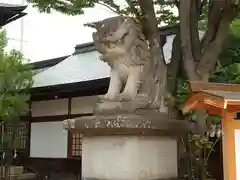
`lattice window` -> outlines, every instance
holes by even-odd
[[[71,157],[80,157],[82,152],[82,134],[81,134],[77,132],[73,132],[75,133],[71,133],[71,136],[72,140],[70,146],[71,146],[70,150],[71,148]]]
[[[15,147],[18,149],[23,149],[27,148],[28,132],[28,123],[24,122],[21,122],[18,126],[17,133],[16,131],[15,143]],[[5,133],[6,133],[8,137],[11,137],[13,133],[13,127],[11,125],[7,125]]]

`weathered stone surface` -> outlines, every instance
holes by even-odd
[[[82,175],[83,179],[120,180],[144,180],[176,178],[178,173],[177,150],[177,143],[176,139],[167,137],[156,137],[118,136],[99,136],[97,137],[84,137],[82,145],[83,149],[82,164],[83,162],[82,171]]]
[[[97,103],[94,109],[95,114],[112,114],[117,113],[115,114],[124,113],[135,113],[137,110],[141,108],[141,109],[148,108],[149,102],[149,97],[145,96],[138,95],[131,101],[120,102],[114,101],[105,101]]]
[[[138,93],[144,78],[143,74],[150,68],[146,68],[150,61],[150,54],[148,48],[148,44],[141,30],[141,26],[131,17],[117,16],[115,17],[109,18],[102,21],[87,24],[85,25],[96,29],[97,31],[93,33],[93,39],[97,50],[101,53],[100,58],[102,61],[107,62],[111,69],[111,75],[109,88],[107,94],[101,97],[102,100],[123,101],[130,101],[134,99]],[[124,90],[121,92],[122,88]]]
[[[158,113],[149,111],[151,112],[145,112],[138,114],[117,114],[86,116],[74,119],[65,120],[63,123],[63,128],[67,130],[74,131],[78,131],[84,134],[93,135],[111,135],[115,134],[136,135],[158,135],[175,136],[186,133],[193,128],[193,124],[185,121],[171,119],[167,114],[163,113]]]

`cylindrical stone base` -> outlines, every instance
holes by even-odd
[[[142,137],[138,136],[113,136],[104,136],[84,137],[82,145],[82,175],[83,179],[90,179],[113,180],[137,180],[141,179],[146,180],[159,179],[172,179],[177,178],[178,173],[178,169],[177,164],[178,164],[177,151],[177,140],[169,137],[149,136]]]

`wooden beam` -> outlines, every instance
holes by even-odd
[[[207,90],[220,91],[224,91],[239,92],[240,94],[240,85],[238,84],[234,84],[218,83],[210,83],[195,81],[190,81],[189,84],[190,82],[190,87],[193,92],[198,92],[202,90]]]
[[[216,96],[207,93],[201,92],[197,92],[199,93],[196,93],[189,98],[185,104],[182,109],[183,114],[185,114],[192,110],[196,110],[205,109],[208,111],[210,107],[213,108],[218,109],[216,108],[223,109],[224,107],[224,99],[220,97]],[[209,110],[212,111],[214,110]]]

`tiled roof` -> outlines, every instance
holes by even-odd
[[[78,82],[87,81],[98,79],[105,78],[110,76],[110,70],[109,66],[105,63],[99,60],[98,56],[99,56],[98,52],[94,51],[91,52],[83,53],[70,56],[61,62],[56,65],[49,68],[37,74],[33,77],[34,81],[34,83],[33,87],[40,87],[56,85],[72,83]]]

